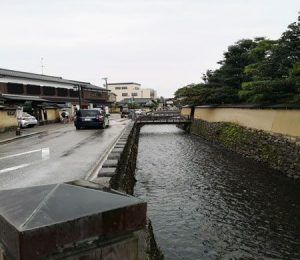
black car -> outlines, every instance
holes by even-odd
[[[76,114],[76,118],[74,122],[74,124],[77,130],[81,129],[82,128],[93,127],[105,129],[108,125],[109,127],[109,115],[104,112],[106,111],[94,109],[80,109]]]
[[[129,113],[129,109],[127,108],[123,108],[121,112],[121,118],[125,118],[128,117]]]

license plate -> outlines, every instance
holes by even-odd
[[[89,118],[85,118],[85,121],[91,121],[91,119]]]

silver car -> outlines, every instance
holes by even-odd
[[[22,117],[18,119],[18,122],[21,128],[30,127],[32,127],[38,124],[37,119],[33,116],[25,112],[23,112],[22,115]]]

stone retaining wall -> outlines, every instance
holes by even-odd
[[[269,167],[277,170],[288,176],[296,179],[300,179],[300,146],[296,138],[288,137],[278,134],[271,134],[264,131],[243,127],[236,124],[224,122],[209,122],[198,119],[193,122],[191,126],[190,132],[212,142],[223,145],[225,148],[265,164]]]
[[[116,171],[116,174],[111,178],[110,183],[111,188],[119,190],[128,194],[133,195],[134,191],[134,186],[136,181],[135,176],[136,163],[138,151],[138,144],[140,128],[138,126],[134,125],[131,130],[128,136],[126,144],[122,153],[119,160]],[[114,149],[111,153],[113,154]]]
[[[133,195],[134,191],[134,186],[136,181],[135,177],[136,163],[138,151],[139,134],[140,130],[140,126],[130,123],[125,129],[125,130],[119,139],[104,163],[98,174],[97,178],[92,181],[103,185],[104,184],[107,188],[111,188],[128,194]],[[163,255],[158,246],[155,240],[155,238],[150,220],[148,218],[146,227],[142,235],[145,241],[146,256],[148,260],[159,260],[163,259]]]

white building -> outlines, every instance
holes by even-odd
[[[141,98],[147,98],[156,99],[157,97],[157,93],[154,89],[148,88],[144,88],[146,89],[141,89],[141,93],[142,91],[141,96],[142,94]]]
[[[148,88],[145,89],[141,88],[141,84],[136,83],[132,82],[128,82],[124,83],[109,83],[107,84],[108,90],[112,91],[111,92],[116,94],[116,101],[119,102],[126,98],[132,98],[130,97],[137,98],[150,98],[155,99],[156,97],[156,91],[152,89]]]

